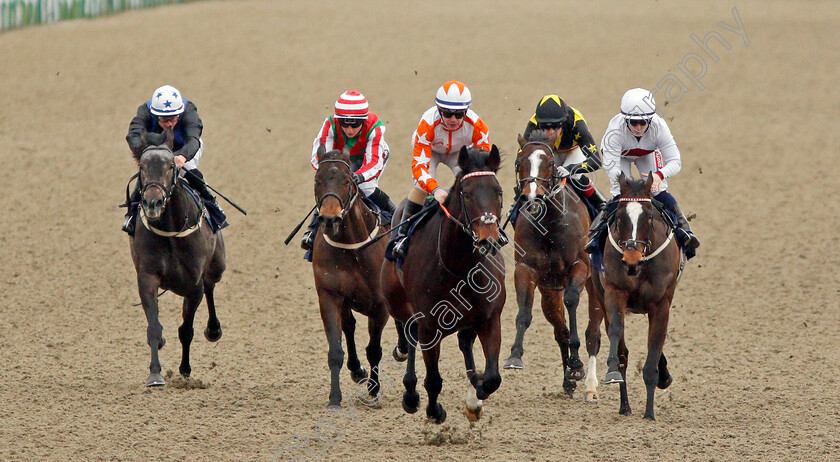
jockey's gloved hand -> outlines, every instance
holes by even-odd
[[[357,173],[356,172],[353,176],[353,179],[354,183],[359,184],[363,183],[365,181],[363,176],[361,174]]]
[[[556,168],[557,174],[560,178],[562,178],[570,176],[570,170],[563,166],[559,166]]]

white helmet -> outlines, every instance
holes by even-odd
[[[650,119],[656,113],[656,105],[653,95],[650,91],[640,88],[634,88],[626,92],[622,98],[620,108],[622,113],[626,119]]]
[[[471,104],[471,94],[469,89],[460,81],[452,80],[445,83],[437,90],[436,97],[436,103],[440,108],[458,111],[467,110]]]
[[[180,93],[177,89],[169,85],[164,85],[155,90],[150,101],[150,111],[153,115],[160,116],[172,116],[182,114],[186,108]]]

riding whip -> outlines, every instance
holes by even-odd
[[[247,212],[241,207],[228,198],[211,186],[207,184],[205,180],[192,173],[189,169],[183,169],[185,176],[189,176],[191,180],[192,179],[196,180],[201,183],[205,185],[211,190],[220,196],[244,215],[247,215]]]
[[[315,205],[304,218],[292,231],[285,240],[283,244],[288,245],[289,243],[294,237],[308,218],[317,207],[317,205]]]
[[[434,201],[424,207],[418,212],[397,225],[395,225],[389,230],[372,239],[368,242],[357,249],[359,251],[361,251],[368,247],[392,232],[409,223],[415,221],[426,214],[430,210],[436,206],[440,202]]]

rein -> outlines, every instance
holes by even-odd
[[[616,250],[622,254],[628,246],[635,248],[640,243],[644,245],[646,251],[650,246],[650,241],[645,242],[633,240],[632,239],[623,241],[619,243],[616,241],[610,229],[608,229],[607,232],[609,241]],[[642,261],[646,261],[654,258],[666,248],[673,239],[674,233],[671,228],[665,241],[655,250],[651,253],[643,256]],[[618,202],[652,202],[651,198],[620,198]]]

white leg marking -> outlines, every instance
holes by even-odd
[[[585,380],[585,385],[586,389],[584,397],[585,402],[594,403],[598,401],[598,396],[597,389],[598,383],[596,366],[597,360],[597,356],[590,356]]]

